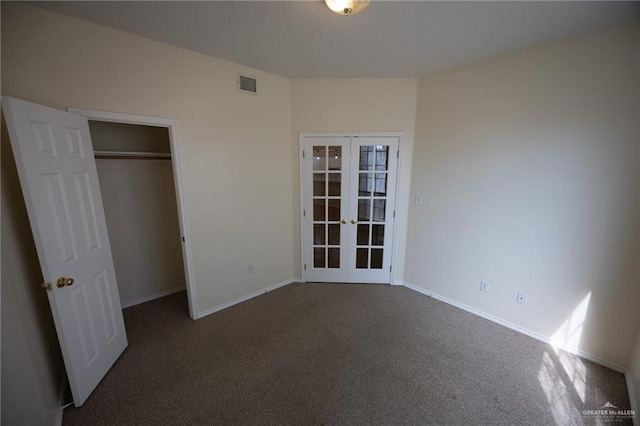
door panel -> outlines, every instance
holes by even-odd
[[[301,195],[303,202],[302,232],[303,236],[304,278],[309,281],[390,283],[391,250],[393,235],[395,192],[398,141],[397,137],[379,138],[337,137],[303,137],[302,144],[303,149]]]
[[[345,158],[349,159],[349,138],[320,138],[312,140],[304,150],[310,153],[302,159],[304,169],[310,171],[302,184],[306,194],[303,221],[309,246],[305,252],[306,276],[308,280],[328,280],[334,282],[346,281],[347,271],[347,253],[343,246],[348,239],[348,230],[345,224],[348,211],[348,201],[345,196],[349,189],[349,165]]]
[[[80,407],[126,347],[127,341],[116,281],[87,119],[61,111],[3,96],[2,103],[17,168],[44,280],[51,284],[47,292],[75,405]]]
[[[394,226],[394,214],[397,164],[398,138],[366,138],[354,137],[351,142],[351,162],[352,166],[350,199],[351,203],[350,220],[351,228],[349,246],[351,257],[348,274],[350,282],[389,283],[391,276],[391,254]]]

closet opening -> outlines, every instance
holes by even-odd
[[[150,126],[89,120],[89,124],[107,226],[121,303],[123,309],[186,289],[185,270],[182,253],[182,238],[180,230],[169,133],[166,127]],[[187,299],[185,295],[185,312],[187,312]]]
[[[193,319],[199,318],[186,204],[182,187],[181,146],[178,133],[178,121],[172,119],[67,107],[68,112],[88,118],[105,215],[122,309],[185,290],[189,316]]]

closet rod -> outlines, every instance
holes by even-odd
[[[129,159],[171,159],[171,153],[141,152],[117,151],[94,151],[95,158],[122,159],[128,158]]]

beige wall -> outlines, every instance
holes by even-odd
[[[137,301],[146,301],[150,298],[185,288],[184,267],[171,161],[165,160],[113,159],[98,159],[96,163],[102,196],[121,303],[128,306]]]
[[[638,29],[628,25],[485,61],[420,79],[411,192],[424,195],[424,206],[412,205],[410,211],[405,280],[430,291],[623,367],[627,366],[638,327],[638,99]],[[528,306],[515,303],[518,290],[529,294]],[[479,292],[480,280],[490,281],[490,293]]]
[[[631,380],[631,391],[636,395],[630,394],[630,398],[635,396],[635,401],[631,401],[632,409],[636,410],[636,419],[640,421],[640,315],[638,318],[638,326],[639,330],[635,342],[635,346],[629,362],[628,371],[628,376]],[[638,44],[638,68],[637,70],[639,82],[640,80],[640,24],[637,32]],[[638,276],[640,277],[640,244],[637,245],[637,262]],[[637,112],[637,117],[639,129],[638,139],[640,144],[640,106]],[[638,185],[638,214],[640,217],[640,185]],[[640,307],[640,289],[636,297],[636,307]],[[640,84],[638,84],[638,101],[640,104]],[[640,148],[638,151],[638,163],[640,166]],[[640,279],[638,279],[638,285],[640,288]]]
[[[300,262],[299,140],[299,132],[404,132],[399,179],[400,190],[398,196],[397,236],[400,243],[396,250],[396,280],[401,281],[404,268],[404,241],[406,237],[406,218],[408,211],[409,183],[414,135],[416,102],[417,79],[393,79],[298,79],[292,81],[292,127],[293,178],[295,183],[293,189],[293,207],[294,229],[293,247],[295,271],[296,277],[301,277]]]
[[[95,151],[123,151],[169,153],[171,152],[169,137],[169,130],[165,127],[158,127],[143,125],[138,125],[90,120],[89,124],[93,150]]]
[[[638,105],[637,40],[629,27],[587,35],[420,79],[290,80],[21,4],[2,2],[2,94],[62,109],[68,106],[178,119],[182,148],[185,190],[200,312],[300,275],[298,132],[404,131],[399,224],[408,220],[408,230],[399,225],[399,241],[407,240],[406,265],[402,243],[398,248],[398,280],[404,280],[543,335],[568,341],[567,330],[580,335],[577,347],[607,361],[639,370],[629,359],[637,333],[638,267]],[[18,414],[32,416],[35,424],[55,418],[61,361],[43,292],[32,287],[40,274],[15,176],[6,179],[6,170],[13,165],[2,140],[2,423]],[[235,83],[237,71],[248,72],[259,79],[259,97],[237,93]],[[518,289],[530,293],[527,307],[514,303]],[[480,279],[491,281],[491,293],[478,292]],[[415,193],[425,196],[421,208],[412,203]],[[580,307],[589,295],[586,322]],[[255,275],[247,274],[248,264],[255,265]],[[5,331],[8,322],[20,325]]]
[[[54,423],[54,419],[61,419],[60,401],[63,376],[62,359],[45,290],[40,287],[42,276],[31,232],[6,129],[2,119],[1,184],[1,293],[1,333],[2,337],[1,354],[1,415],[0,422],[4,425],[41,425]]]
[[[635,395],[630,395],[630,397],[635,397],[635,401],[631,400],[631,405],[632,409],[636,410],[636,416],[640,415],[640,393],[640,332],[639,332],[636,339],[635,343],[635,347],[631,357],[630,362],[628,369],[628,374],[631,380],[631,387]]]
[[[97,158],[96,163],[121,304],[129,306],[185,288],[185,276],[172,164],[170,159]],[[154,127],[102,122],[90,122],[92,144],[96,150],[121,151],[170,152],[170,143],[167,129]]]
[[[291,101],[289,80],[245,67],[22,4],[2,3],[2,94],[62,109],[67,106],[178,119],[182,146],[185,198],[187,204],[197,292],[200,312],[293,277],[292,181],[291,170]],[[238,93],[236,83],[236,72],[247,72],[258,78],[259,96]],[[248,264],[255,264],[255,274],[248,275]]]

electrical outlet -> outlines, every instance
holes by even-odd
[[[484,292],[489,292],[490,288],[490,283],[485,281],[481,281],[481,283],[480,290]]]
[[[248,273],[250,274],[254,274],[255,272],[254,266],[255,265],[252,264],[248,265]]]
[[[517,303],[521,304],[526,305],[528,300],[528,294],[523,292],[518,292],[517,301]]]

